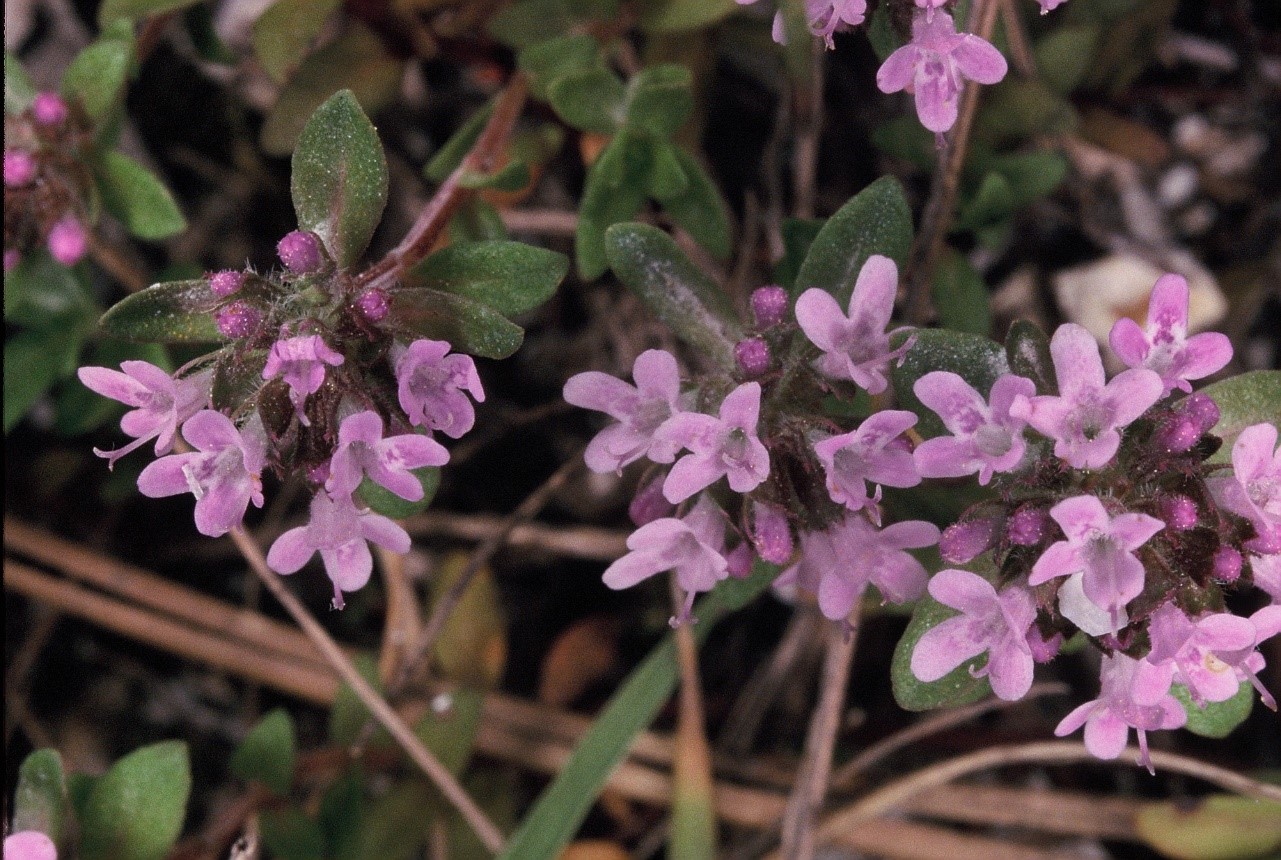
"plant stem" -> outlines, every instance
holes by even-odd
[[[428,777],[461,815],[487,849],[494,853],[500,852],[505,844],[503,835],[462,787],[453,775],[426,747],[388,703],[361,675],[349,657],[302,603],[267,566],[261,548],[239,526],[229,533],[252,570],[315,644],[328,664],[349,686],[378,722],[382,724],[410,758]]]
[[[714,856],[717,840],[711,753],[705,730],[705,720],[696,642],[688,624],[682,624],[676,630],[676,649],[681,681],[679,692],[679,712],[673,763],[673,785],[670,853],[674,860]],[[671,583],[674,612],[679,613],[683,596],[673,576]]]

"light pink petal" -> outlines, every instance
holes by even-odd
[[[611,589],[618,590],[630,587],[668,568],[662,558],[657,553],[642,551],[633,551],[614,561],[606,570],[603,575],[604,584]]]
[[[816,288],[811,288],[803,293],[797,300],[795,310],[798,323],[809,340],[825,352],[830,352],[837,348],[834,338],[835,323],[844,322],[846,318],[835,298],[824,290]]]
[[[1189,338],[1171,370],[1181,379],[1190,380],[1201,379],[1214,373],[1226,366],[1231,360],[1233,353],[1231,342],[1226,335],[1216,332],[1206,332]]]
[[[196,501],[194,508],[194,521],[199,532],[210,537],[220,537],[242,522],[250,500],[250,486],[247,476],[241,481],[216,483],[205,492],[203,496]]]
[[[921,402],[937,414],[951,433],[970,433],[986,422],[987,406],[979,393],[957,374],[947,371],[932,371],[919,378],[913,386],[913,391]]]
[[[997,607],[997,591],[987,580],[971,572],[955,569],[944,569],[931,578],[928,587],[930,595],[940,603],[970,615],[982,615],[990,612]]]
[[[366,542],[358,538],[346,542],[332,549],[321,549],[320,553],[328,576],[340,591],[348,592],[358,590],[368,583],[372,570],[372,556]]]
[[[913,453],[915,465],[922,478],[947,478],[960,477],[974,473],[979,468],[980,462],[975,456],[972,442],[952,436],[945,436],[927,440],[918,446]]]
[[[1147,321],[1149,328],[1169,333],[1173,329],[1185,330],[1187,325],[1190,295],[1190,288],[1185,278],[1177,274],[1166,274],[1159,278],[1151,291],[1149,304]]]
[[[330,462],[330,473],[325,482],[325,488],[331,495],[338,496],[350,494],[360,485],[363,474],[363,469],[350,447],[344,445],[334,452]]]
[[[404,469],[391,469],[381,462],[375,460],[368,464],[367,474],[372,481],[398,496],[408,501],[415,502],[423,499],[424,491],[421,482],[412,474]]]
[[[1097,343],[1089,331],[1077,324],[1065,323],[1058,328],[1051,339],[1050,349],[1061,396],[1069,401],[1078,401],[1080,392],[1101,389],[1105,383],[1105,375]]]
[[[28,830],[11,834],[4,839],[3,854],[5,860],[57,860],[57,852],[56,847],[50,837],[40,831]]]
[[[719,412],[721,420],[729,425],[745,429],[754,434],[758,423],[761,392],[760,384],[756,382],[749,382],[737,386],[722,402]]]
[[[1267,473],[1272,464],[1277,444],[1278,428],[1265,422],[1246,427],[1239,435],[1232,452],[1233,471],[1238,481],[1243,482],[1257,480]]]
[[[916,468],[912,451],[895,447],[880,452],[868,465],[867,479],[872,482],[886,486],[904,488],[916,486],[920,483],[921,477]]]
[[[387,517],[374,513],[366,513],[359,516],[360,533],[366,539],[385,549],[395,553],[402,554],[409,552],[412,542],[408,534],[399,524]],[[350,588],[342,588],[346,591],[355,590]]]
[[[1003,55],[992,45],[983,39],[973,34],[966,34],[951,54],[963,76],[980,84],[990,85],[998,82],[1004,78],[1009,67]]]
[[[860,424],[857,431],[858,437],[868,447],[881,447],[916,424],[918,418],[914,413],[904,410],[882,410],[871,415]]]
[[[1110,525],[1110,533],[1120,541],[1126,550],[1132,551],[1137,549],[1165,527],[1165,523],[1158,519],[1144,514],[1136,513],[1123,513],[1113,518]]]
[[[833,621],[840,621],[846,618],[864,589],[862,583],[853,583],[838,575],[824,575],[820,582],[817,595],[820,609],[824,616]]]
[[[1029,398],[1035,395],[1035,385],[1030,379],[1010,373],[1001,375],[993,385],[990,394],[990,406],[992,414],[999,422],[1008,426],[1009,422],[1005,420],[1010,414],[1011,406],[1015,399],[1021,396]]]
[[[607,374],[595,371],[589,371],[572,376],[564,385],[563,398],[572,405],[606,413],[618,420],[623,420],[632,415],[639,401],[637,389],[622,380]]]
[[[1114,412],[1114,427],[1124,427],[1140,416],[1162,396],[1164,388],[1159,376],[1153,371],[1141,368],[1134,368],[1123,372],[1113,379],[1106,387],[1106,397]]]
[[[699,413],[684,412],[671,416],[654,432],[654,439],[662,446],[673,445],[677,450],[683,447],[702,454],[710,454],[719,448],[724,425],[720,419]]]
[[[1100,500],[1092,495],[1081,495],[1064,500],[1050,509],[1049,514],[1060,526],[1069,539],[1079,542],[1085,540],[1093,533],[1099,531],[1106,532],[1110,529],[1111,520]]]
[[[1033,565],[1028,584],[1033,586],[1042,584],[1058,576],[1071,575],[1083,569],[1079,551],[1067,541],[1060,541],[1050,546]]]
[[[643,393],[652,397],[658,397],[670,403],[674,402],[680,393],[680,379],[679,370],[675,357],[663,350],[651,349],[640,354],[636,359],[633,366],[633,377],[637,387]]]
[[[1084,742],[1091,754],[1100,759],[1107,760],[1116,759],[1124,749],[1129,736],[1129,726],[1119,717],[1106,709],[1092,717],[1085,725]]]
[[[232,447],[240,447],[241,437],[231,419],[219,412],[212,410],[202,410],[190,418],[182,427],[182,435],[193,447],[206,452],[216,452]]]
[[[1056,440],[1055,454],[1069,463],[1072,467],[1080,469],[1101,469],[1112,461],[1119,447],[1120,435],[1116,430],[1108,430],[1101,433],[1093,440],[1067,439]]]
[[[1032,684],[1034,673],[1034,662],[1031,654],[1014,647],[997,648],[992,647],[987,665],[989,681],[995,694],[1000,698],[1007,701],[1017,701],[1025,696]]]
[[[1141,592],[1144,584],[1144,569],[1142,563],[1131,553],[1120,551],[1113,551],[1091,560],[1082,583],[1085,596],[1095,605],[1110,612],[1124,606]]]
[[[886,59],[877,72],[876,80],[878,89],[885,93],[893,93],[904,89],[912,82],[920,51],[915,45],[909,44],[897,49]]]
[[[1146,334],[1134,320],[1124,316],[1114,324],[1109,335],[1109,343],[1114,353],[1129,367],[1140,367],[1146,359],[1150,350],[1150,343]]]
[[[860,271],[850,298],[848,315],[850,320],[857,321],[869,331],[879,334],[884,331],[892,316],[898,283],[898,272],[896,263],[889,258],[878,254],[874,254],[869,257]]]
[[[140,493],[150,498],[160,498],[190,492],[191,486],[184,471],[184,467],[201,462],[204,455],[192,453],[165,456],[149,464],[140,474],[137,482]]]
[[[972,621],[963,615],[946,620],[927,630],[918,641],[913,650],[910,662],[911,671],[918,680],[927,683],[939,680],[962,664],[984,652],[986,648],[985,644],[972,638]]]
[[[443,466],[449,461],[449,451],[429,436],[411,433],[385,438],[377,447],[379,456],[389,468],[408,469],[417,469],[426,466]]]
[[[1129,692],[1129,696],[1135,704],[1146,707],[1153,707],[1161,704],[1168,694],[1173,679],[1174,665],[1170,663],[1155,665],[1145,660],[1139,660],[1134,667]]]
[[[602,474],[620,471],[625,466],[644,456],[649,440],[645,435],[620,422],[604,428],[590,441],[584,453],[584,459],[587,466],[591,471]]]
[[[717,481],[725,472],[724,467],[711,459],[693,455],[686,455],[674,464],[664,483],[663,491],[666,499],[673,504],[677,504],[689,498]]]
[[[281,574],[291,574],[302,568],[315,552],[315,548],[308,539],[306,525],[287,530],[274,541],[268,553],[267,562],[270,569]]]
[[[138,406],[149,392],[147,388],[137,380],[124,373],[104,367],[89,366],[80,368],[77,373],[80,380],[87,388],[102,396],[119,401],[131,406]]]
[[[903,549],[921,548],[934,545],[938,542],[940,531],[934,524],[924,521],[917,520],[896,523],[886,527],[880,532],[879,540],[882,545]]]
[[[870,574],[870,578],[887,601],[901,603],[917,599],[925,593],[928,576],[922,564],[907,552],[893,552],[880,559]]]
[[[1058,737],[1064,737],[1071,734],[1084,725],[1100,704],[1095,700],[1080,705],[1067,714],[1054,730],[1054,734]]]
[[[942,133],[951,129],[955,123],[958,116],[958,106],[959,94],[942,75],[929,75],[923,66],[918,72],[914,88],[914,99],[916,112],[921,123],[925,128],[936,133]]]
[[[339,445],[347,445],[353,442],[360,441],[372,446],[383,438],[383,422],[381,417],[375,412],[367,410],[352,415],[344,419],[339,429]]]

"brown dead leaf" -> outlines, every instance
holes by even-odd
[[[568,706],[591,685],[608,674],[617,661],[617,621],[605,616],[591,616],[574,623],[557,638],[543,660],[538,696],[539,701],[558,707]]]
[[[629,856],[626,850],[616,843],[604,840],[584,840],[573,843],[564,849],[560,856],[560,860],[625,860]]]

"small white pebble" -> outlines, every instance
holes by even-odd
[[[1180,162],[1171,167],[1159,180],[1157,188],[1157,196],[1162,205],[1168,209],[1178,208],[1190,201],[1195,194],[1199,183],[1198,171],[1194,166],[1186,162]]]

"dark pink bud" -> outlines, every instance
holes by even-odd
[[[1202,432],[1198,423],[1194,418],[1181,412],[1173,415],[1162,425],[1158,429],[1154,436],[1154,443],[1159,450],[1165,453],[1176,454],[1181,454],[1191,449],[1201,437]]]
[[[223,336],[234,339],[244,338],[256,331],[262,323],[262,313],[256,308],[243,301],[235,301],[215,312],[215,323],[219,331]]]
[[[982,518],[955,523],[942,532],[939,543],[940,554],[944,560],[951,564],[962,564],[970,561],[991,547],[995,540],[998,522],[995,518]]]
[[[330,464],[327,462],[309,468],[307,474],[308,481],[317,486],[322,486],[329,478],[331,473]]]
[[[757,288],[750,297],[750,304],[753,316],[758,328],[764,330],[780,324],[786,318],[789,302],[788,292],[781,287],[774,285]]]
[[[8,249],[3,252],[3,270],[6,274],[16,267],[21,260],[21,253],[15,249]]]
[[[38,124],[45,126],[52,126],[60,124],[65,121],[68,115],[68,108],[66,102],[59,96],[50,92],[43,92],[36,95],[33,101],[32,108],[33,117]]]
[[[725,556],[727,564],[727,571],[730,576],[737,579],[744,579],[750,574],[754,558],[751,547],[746,542],[742,542]]]
[[[289,270],[298,274],[310,274],[320,270],[322,263],[322,259],[319,241],[315,234],[303,231],[294,231],[282,237],[277,246],[278,256]]]
[[[1218,423],[1220,419],[1220,411],[1216,403],[1210,396],[1198,391],[1186,398],[1182,404],[1181,411],[1195,421],[1198,428],[1203,434],[1212,430]]]
[[[243,287],[244,273],[230,270],[224,270],[214,273],[210,278],[210,289],[216,295],[223,298],[233,295]]]
[[[1046,663],[1053,659],[1058,653],[1064,641],[1063,634],[1055,632],[1049,639],[1044,638],[1036,624],[1032,624],[1026,635],[1026,641],[1035,662]]]
[[[86,229],[78,220],[71,216],[66,216],[54,224],[47,237],[47,247],[54,259],[65,266],[74,265],[84,256],[88,248],[88,237]]]
[[[19,188],[27,185],[34,179],[37,171],[37,163],[34,155],[28,151],[17,149],[12,150],[5,150],[3,154],[3,181],[6,188]]]
[[[1042,542],[1046,535],[1048,519],[1046,511],[1035,507],[1025,507],[1014,512],[1010,517],[1007,524],[1007,536],[1011,543],[1021,546],[1033,546]]]
[[[666,473],[660,473],[639,488],[629,506],[629,516],[636,526],[640,527],[661,518],[670,516],[675,506],[666,500],[663,494],[662,489]]]
[[[738,367],[746,378],[751,379],[761,376],[769,369],[771,362],[771,353],[768,345],[762,338],[749,338],[739,342],[735,345],[734,352]]]
[[[1212,576],[1218,581],[1228,583],[1234,582],[1240,575],[1243,562],[1242,554],[1233,547],[1221,546],[1216,552],[1213,559]]]
[[[782,565],[791,558],[793,551],[793,538],[786,513],[782,508],[772,504],[757,501],[753,503],[751,514],[751,538],[757,553],[762,559],[773,564]]]
[[[365,291],[356,299],[355,306],[362,316],[371,323],[379,323],[387,317],[390,309],[390,300],[386,291],[376,287]]]
[[[1184,531],[1196,525],[1199,517],[1199,511],[1195,501],[1186,495],[1179,494],[1163,498],[1159,503],[1159,518],[1163,520],[1171,531]]]

